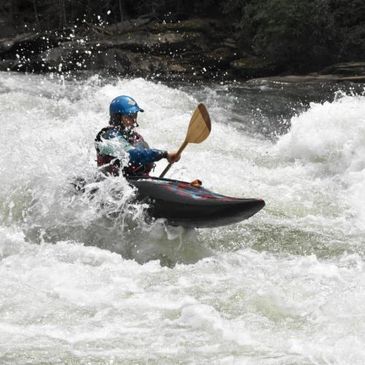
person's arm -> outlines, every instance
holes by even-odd
[[[128,150],[128,151],[130,158],[130,162],[133,164],[141,165],[145,165],[161,160],[162,158],[166,158],[168,157],[168,153],[169,152],[156,149],[146,148],[132,148]]]

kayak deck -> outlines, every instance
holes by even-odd
[[[178,225],[186,227],[195,227],[199,228],[208,227],[214,227],[236,223],[252,216],[262,209],[266,205],[263,199],[247,199],[230,197],[215,193],[201,187],[192,186],[190,183],[176,180],[148,177],[129,177],[128,180],[131,185],[137,188],[137,200],[149,203],[148,213],[155,218],[164,218],[172,225]]]

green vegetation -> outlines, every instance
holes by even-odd
[[[209,0],[198,1],[190,0],[154,0],[150,1],[140,0],[106,0],[102,1],[98,0],[2,0],[0,6],[0,19],[6,22],[8,26],[18,29],[22,28],[25,24],[30,25],[36,29],[41,30],[66,27],[72,24],[83,21],[92,22],[99,22],[114,23],[142,16],[162,19],[168,17],[173,19],[179,17],[203,16],[203,14],[210,15],[217,15],[219,12],[219,1]]]
[[[275,66],[278,70],[301,71],[310,71],[337,62],[363,60],[365,53],[365,0],[228,0],[224,1],[214,0],[195,1],[191,0],[107,0],[103,1],[93,0],[2,0],[0,7],[0,27],[4,36],[31,30],[38,31],[52,30],[85,23],[90,23],[102,26],[140,17],[155,20],[173,21],[197,17],[207,17],[221,19],[226,25],[227,37],[232,38],[238,46],[241,56],[253,56]]]
[[[224,12],[233,19],[240,40],[241,46],[277,65],[286,68],[290,63],[292,70],[306,70],[334,62],[363,59],[365,54],[365,2],[360,0],[231,0],[224,5]]]

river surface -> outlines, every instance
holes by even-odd
[[[245,83],[204,85],[164,84],[139,79],[123,80],[104,80],[96,76],[81,80],[65,80],[59,77],[0,73],[0,183],[0,364],[7,364],[294,364],[365,364],[365,96],[361,86],[321,84],[285,84],[263,81]],[[175,150],[183,141],[190,116],[198,102],[204,102],[210,112],[213,126],[210,137],[200,145],[189,145],[179,163],[170,170],[168,177],[187,180],[201,179],[206,188],[226,195],[264,198],[267,206],[251,219],[234,225],[212,229],[191,230],[168,226],[162,221],[147,223],[144,218],[144,207],[130,202],[134,192],[121,178],[110,178],[98,183],[96,194],[76,194],[72,184],[79,176],[89,181],[88,189],[92,190],[95,167],[94,137],[108,123],[108,106],[112,98],[121,94],[132,95],[146,112],[139,116],[139,130],[152,147]],[[153,174],[158,175],[166,165],[161,160]]]

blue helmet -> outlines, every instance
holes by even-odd
[[[140,108],[134,99],[128,96],[123,95],[117,97],[113,99],[110,105],[109,111],[111,116],[114,114],[129,115],[134,114],[138,112],[143,112],[144,110]]]

